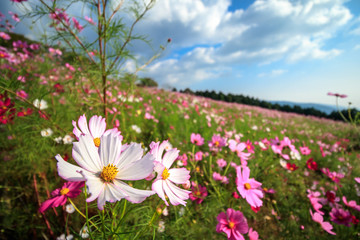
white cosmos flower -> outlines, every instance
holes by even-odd
[[[48,108],[48,105],[46,101],[44,100],[35,99],[33,103],[33,104],[35,107],[41,109],[39,110],[43,110]]]
[[[63,139],[62,137],[62,139],[65,145],[66,144],[70,144],[74,141],[74,137],[73,139],[70,135],[65,135]]]
[[[41,136],[46,137],[48,137],[52,135],[53,133],[52,129],[48,128],[49,129],[45,129],[41,131]]]
[[[73,143],[73,149],[72,154],[74,159],[80,166],[76,166],[65,161],[58,153],[55,158],[57,159],[58,175],[68,181],[85,181],[91,195],[87,200],[88,203],[96,199],[98,207],[101,211],[106,202],[115,202],[124,198],[133,203],[140,203],[155,192],[152,191],[135,189],[120,180],[138,180],[146,178],[153,171],[154,163],[154,157],[149,153],[143,156],[143,150],[140,144],[132,143],[122,152],[121,139],[115,134],[103,135],[100,140],[101,143],[98,149],[94,144],[92,137],[89,135],[80,135],[79,142]]]
[[[291,151],[290,154],[291,158],[294,159],[301,160],[301,156],[299,152],[297,151]]]
[[[75,209],[72,204],[67,204],[65,208],[66,212],[70,214],[72,214],[75,210]]]
[[[136,133],[140,134],[141,133],[141,129],[136,125],[132,125],[131,127]]]
[[[88,228],[89,227],[85,226],[80,230],[80,233],[79,233],[82,238],[85,239],[83,238],[88,238],[89,237],[89,233]]]
[[[78,124],[79,128],[77,127],[76,122],[77,121],[72,121],[73,128],[73,132],[77,139],[82,135],[89,135],[91,136],[96,147],[99,147],[100,143],[100,140],[101,136],[111,134],[116,134],[122,141],[123,137],[120,134],[122,133],[116,128],[106,130],[106,119],[100,116],[95,115],[91,117],[89,121],[89,126],[87,123],[87,119],[84,113],[83,115],[79,117],[77,124]]]

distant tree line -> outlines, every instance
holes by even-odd
[[[243,94],[236,94],[228,93],[230,94],[225,94],[221,92],[209,91],[208,90],[204,91],[195,91],[195,92],[188,88],[185,89],[178,92],[185,93],[200,96],[222,101],[233,103],[237,103],[249,105],[262,107],[263,108],[277,110],[285,112],[297,113],[299,114],[325,118],[336,120],[344,121],[344,120],[338,111],[334,111],[329,114],[327,114],[312,107],[310,108],[303,108],[297,105],[293,106],[276,104],[272,103],[252,97],[241,95]],[[354,108],[347,110],[342,110],[341,113],[347,118],[349,118],[349,112],[352,119],[355,119],[357,114],[360,114],[360,112]],[[172,91],[177,91],[175,87]]]

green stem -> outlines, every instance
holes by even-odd
[[[339,113],[345,122],[348,122],[348,120],[347,120],[339,109],[338,104],[338,97],[336,97],[336,103],[337,109]]]
[[[86,219],[98,230],[98,227],[90,220],[88,220],[87,216],[84,215],[76,206],[71,200],[69,197],[68,199],[71,204],[80,215]]]

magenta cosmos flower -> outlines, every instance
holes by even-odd
[[[203,137],[199,134],[192,133],[191,136],[191,142],[196,145],[199,146],[203,145],[204,143],[204,138],[201,138]]]
[[[207,190],[205,186],[198,185],[196,186],[192,186],[192,191],[189,196],[191,200],[197,202],[195,203],[200,204],[202,203],[204,199],[208,194]]]
[[[77,139],[78,140],[81,135],[89,135],[91,136],[96,147],[100,147],[100,139],[103,135],[107,135],[111,133],[117,134],[120,138],[121,141],[123,139],[119,131],[115,128],[106,130],[106,119],[100,116],[95,115],[91,117],[89,121],[89,126],[87,123],[87,119],[84,113],[83,115],[79,117],[78,122],[79,129],[76,125],[76,121],[72,120],[72,124],[74,127],[73,132]]]
[[[350,227],[351,220],[352,220],[350,212],[342,209],[340,208],[332,208],[331,212],[329,214],[331,218],[331,221],[340,225],[344,225],[348,227]]]
[[[221,212],[217,217],[218,223],[216,227],[216,231],[219,233],[222,232],[226,233],[228,239],[231,240],[244,240],[244,238],[242,234],[246,234],[248,231],[248,226],[246,218],[243,215],[243,213],[239,211],[235,211],[234,209],[228,208],[226,212],[227,213]]]
[[[40,212],[43,213],[48,209],[52,207],[56,207],[64,205],[67,201],[67,198],[74,198],[78,196],[81,192],[81,188],[84,187],[84,182],[67,182],[63,184],[62,188],[59,188],[55,190],[51,193],[52,197],[52,198],[49,199],[42,203],[39,209]]]
[[[124,198],[133,203],[140,203],[155,192],[151,191],[135,189],[126,184],[121,180],[138,180],[146,178],[153,171],[154,163],[154,157],[149,153],[143,156],[143,150],[140,144],[132,143],[123,151],[120,138],[115,134],[112,133],[108,135],[103,135],[100,139],[101,144],[98,149],[95,145],[91,135],[80,135],[79,142],[73,143],[73,149],[72,154],[74,159],[80,166],[76,166],[65,161],[60,155],[56,155],[58,171],[59,176],[69,181],[85,181],[91,195],[87,200],[88,203],[96,199],[98,207],[101,211],[106,202],[115,202]]]
[[[243,171],[241,173],[241,168],[239,165],[236,169],[237,173],[236,183],[237,185],[237,189],[243,198],[247,199],[246,200],[250,205],[254,207],[258,207],[262,206],[262,200],[259,199],[263,197],[263,193],[260,187],[263,183],[258,182],[253,178],[249,178],[250,173],[250,169],[247,167],[243,167]]]
[[[174,184],[186,184],[190,177],[189,172],[186,168],[170,169],[170,168],[173,163],[178,157],[179,151],[175,148],[168,151],[163,155],[165,148],[169,141],[165,141],[160,144],[160,142],[152,142],[150,145],[151,150],[151,154],[155,157],[155,167],[154,169],[157,173],[157,177],[154,181],[152,185],[152,190],[156,192],[160,198],[164,201],[167,206],[169,205],[166,199],[166,195],[172,205],[176,205],[181,204],[185,206],[186,204],[185,200],[189,198],[190,191],[185,190],[178,187]]]

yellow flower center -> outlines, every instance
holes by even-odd
[[[94,140],[93,140],[96,147],[99,147],[100,145],[100,138],[94,138]]]
[[[215,141],[215,143],[214,143],[217,148],[219,145],[219,141]]]
[[[230,221],[228,225],[230,229],[234,228],[235,224],[234,222]]]
[[[245,189],[247,190],[251,189],[251,185],[249,183],[245,183],[244,186]]]
[[[170,176],[170,173],[169,173],[167,168],[166,167],[163,171],[162,175],[161,175],[164,181],[165,180]]]
[[[70,190],[68,188],[64,188],[60,190],[60,194],[63,195],[67,195],[65,194],[69,193]]]
[[[197,196],[201,196],[201,192],[199,191],[197,191],[196,194]]]
[[[117,167],[116,167],[111,164],[107,165],[109,166],[104,167],[102,171],[100,176],[103,181],[108,182],[112,182],[115,178],[118,172],[118,171]]]
[[[268,189],[267,188],[263,188],[264,191],[268,191]]]

